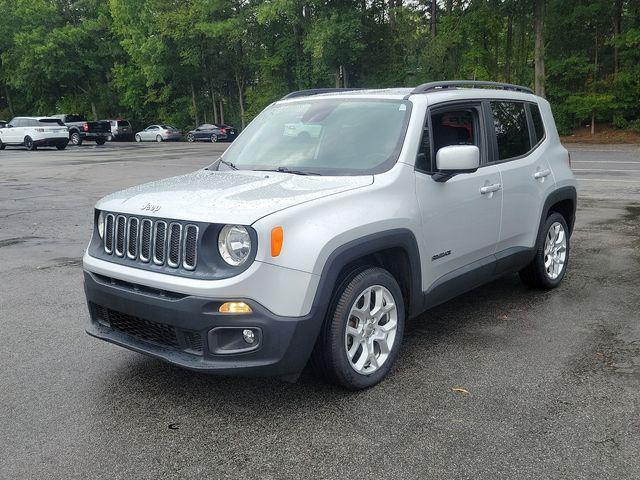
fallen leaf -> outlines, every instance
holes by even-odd
[[[497,319],[502,320],[508,320],[508,316],[506,315],[501,315],[497,317],[499,318]]]
[[[456,387],[452,388],[452,390],[453,392],[458,393],[469,395],[470,393],[469,391],[463,388],[459,387]]]

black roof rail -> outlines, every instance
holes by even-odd
[[[315,89],[311,89],[296,91],[290,93],[281,98],[281,100],[296,98],[300,97],[311,96],[321,94],[330,93],[347,92],[352,91],[365,90],[362,88],[317,88]]]
[[[506,83],[487,81],[463,80],[451,80],[449,81],[440,81],[425,83],[418,86],[412,90],[411,94],[416,94],[425,93],[433,91],[444,90],[452,88],[489,88],[507,90],[533,94],[533,90],[527,87]]]

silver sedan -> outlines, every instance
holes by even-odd
[[[147,128],[135,134],[135,138],[136,142],[149,141],[154,141],[158,142],[167,141],[177,141],[181,139],[182,135],[180,131],[174,127],[164,124],[149,125]]]

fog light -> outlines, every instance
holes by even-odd
[[[252,329],[244,329],[243,332],[243,337],[246,343],[251,344],[255,343],[255,335]]]
[[[224,302],[219,308],[219,313],[243,314],[251,313],[252,311],[251,307],[244,302]]]

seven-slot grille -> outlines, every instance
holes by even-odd
[[[152,262],[157,265],[167,265],[173,268],[182,268],[188,270],[195,270],[197,263],[198,235],[199,231],[197,226],[193,224],[183,224],[179,222],[167,222],[162,220],[142,219],[132,216],[128,217],[109,213],[105,217],[104,251],[108,254],[140,261],[144,263]]]

